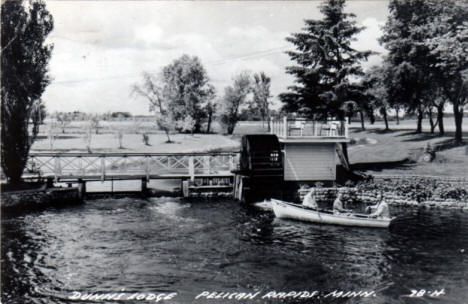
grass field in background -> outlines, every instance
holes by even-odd
[[[381,120],[372,125],[366,123],[366,130],[361,130],[360,122],[352,122],[349,126],[350,130],[349,135],[355,144],[349,144],[349,156],[351,164],[357,169],[367,173],[405,175],[430,175],[441,176],[468,177],[468,146],[454,146],[453,141],[455,126],[452,118],[445,118],[445,124],[446,136],[430,134],[430,127],[425,119],[423,126],[423,133],[415,134],[416,120],[402,120],[398,126],[394,121],[390,122],[390,131],[384,131],[384,125]],[[156,129],[155,124],[150,121],[139,122],[129,121],[112,121],[110,122],[101,122],[100,134],[94,134],[91,143],[91,151],[96,152],[160,152],[165,153],[190,152],[227,151],[238,151],[240,147],[240,137],[245,134],[267,133],[267,126],[261,122],[240,122],[236,128],[233,135],[211,134],[172,134],[171,138],[175,143],[166,143],[166,135],[161,131]],[[47,135],[47,126],[42,126],[41,133],[32,148],[31,152],[87,152],[83,128],[85,122],[73,122],[66,128],[65,133],[59,133],[53,143],[53,150],[50,149],[50,141]],[[428,163],[420,161],[420,157],[427,142],[437,148],[435,161]],[[116,134],[116,130],[123,130],[124,134],[122,144],[123,148],[119,150],[119,142]],[[464,140],[468,143],[468,119],[464,119]],[[145,145],[142,139],[142,132],[148,132],[150,145]],[[213,126],[214,131],[221,133],[221,128],[216,122]]]

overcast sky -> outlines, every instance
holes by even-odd
[[[43,97],[49,112],[78,110],[88,112],[126,111],[136,114],[148,114],[148,103],[144,100],[130,95],[132,85],[139,82],[143,71],[156,72],[183,54],[199,57],[206,68],[210,79],[217,91],[217,99],[223,95],[224,87],[230,84],[233,75],[243,70],[254,72],[264,71],[271,77],[273,101],[279,103],[277,95],[293,82],[293,78],[285,73],[285,67],[292,64],[285,52],[293,46],[284,39],[292,33],[300,31],[304,25],[303,19],[320,19],[319,1],[245,1],[239,2],[215,1],[68,1],[47,1],[47,6],[54,18],[55,27],[48,40],[55,45],[50,64],[50,74],[53,79]],[[380,27],[384,24],[388,13],[387,1],[356,1],[347,2],[346,11],[356,14],[358,24],[368,27],[359,36],[354,45],[357,49],[384,52],[377,40],[381,33]],[[381,56],[372,56],[365,66],[379,63]]]

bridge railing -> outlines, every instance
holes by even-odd
[[[101,180],[105,180],[107,176],[131,175],[146,176],[148,180],[155,175],[186,175],[193,179],[196,174],[213,174],[226,173],[232,170],[237,169],[239,154],[235,152],[222,152],[218,153],[30,153],[25,172],[25,174],[37,174],[43,176],[52,176],[57,180],[64,178],[79,178],[94,177],[98,176]]]
[[[289,119],[285,118],[278,120],[272,120],[270,124],[271,126],[271,134],[275,134],[279,137],[283,138],[318,137],[348,137],[348,129],[347,124],[343,121],[319,121],[303,119]]]

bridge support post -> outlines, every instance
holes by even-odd
[[[187,180],[182,180],[182,191],[183,197],[189,197],[189,181]]]
[[[190,181],[192,181],[193,182],[195,178],[195,174],[194,157],[192,156],[190,156],[188,160],[188,168],[190,177]]]
[[[105,157],[103,156],[101,156],[101,182],[104,182],[105,180],[105,173],[106,175],[105,169],[106,171]]]
[[[86,194],[86,182],[81,179],[78,179],[78,187],[79,197],[80,199],[84,199],[84,198]]]
[[[143,195],[146,195],[148,191],[147,183],[148,181],[146,177],[143,177],[141,180],[141,191]]]
[[[54,187],[54,179],[50,177],[48,177],[46,181],[46,186],[47,188],[51,188]]]

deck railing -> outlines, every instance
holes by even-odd
[[[302,119],[296,119],[290,120],[285,117],[280,120],[271,120],[271,129],[270,133],[282,138],[323,137],[332,137],[334,138],[339,137],[348,138],[348,125],[343,121],[318,121]]]
[[[64,178],[99,176],[101,180],[106,180],[106,176],[112,176],[125,175],[146,176],[148,181],[152,175],[186,175],[193,179],[196,174],[213,174],[229,172],[237,168],[239,154],[234,152],[221,152],[217,153],[30,153],[25,172],[25,174],[38,174],[42,176],[53,176],[57,180]]]

